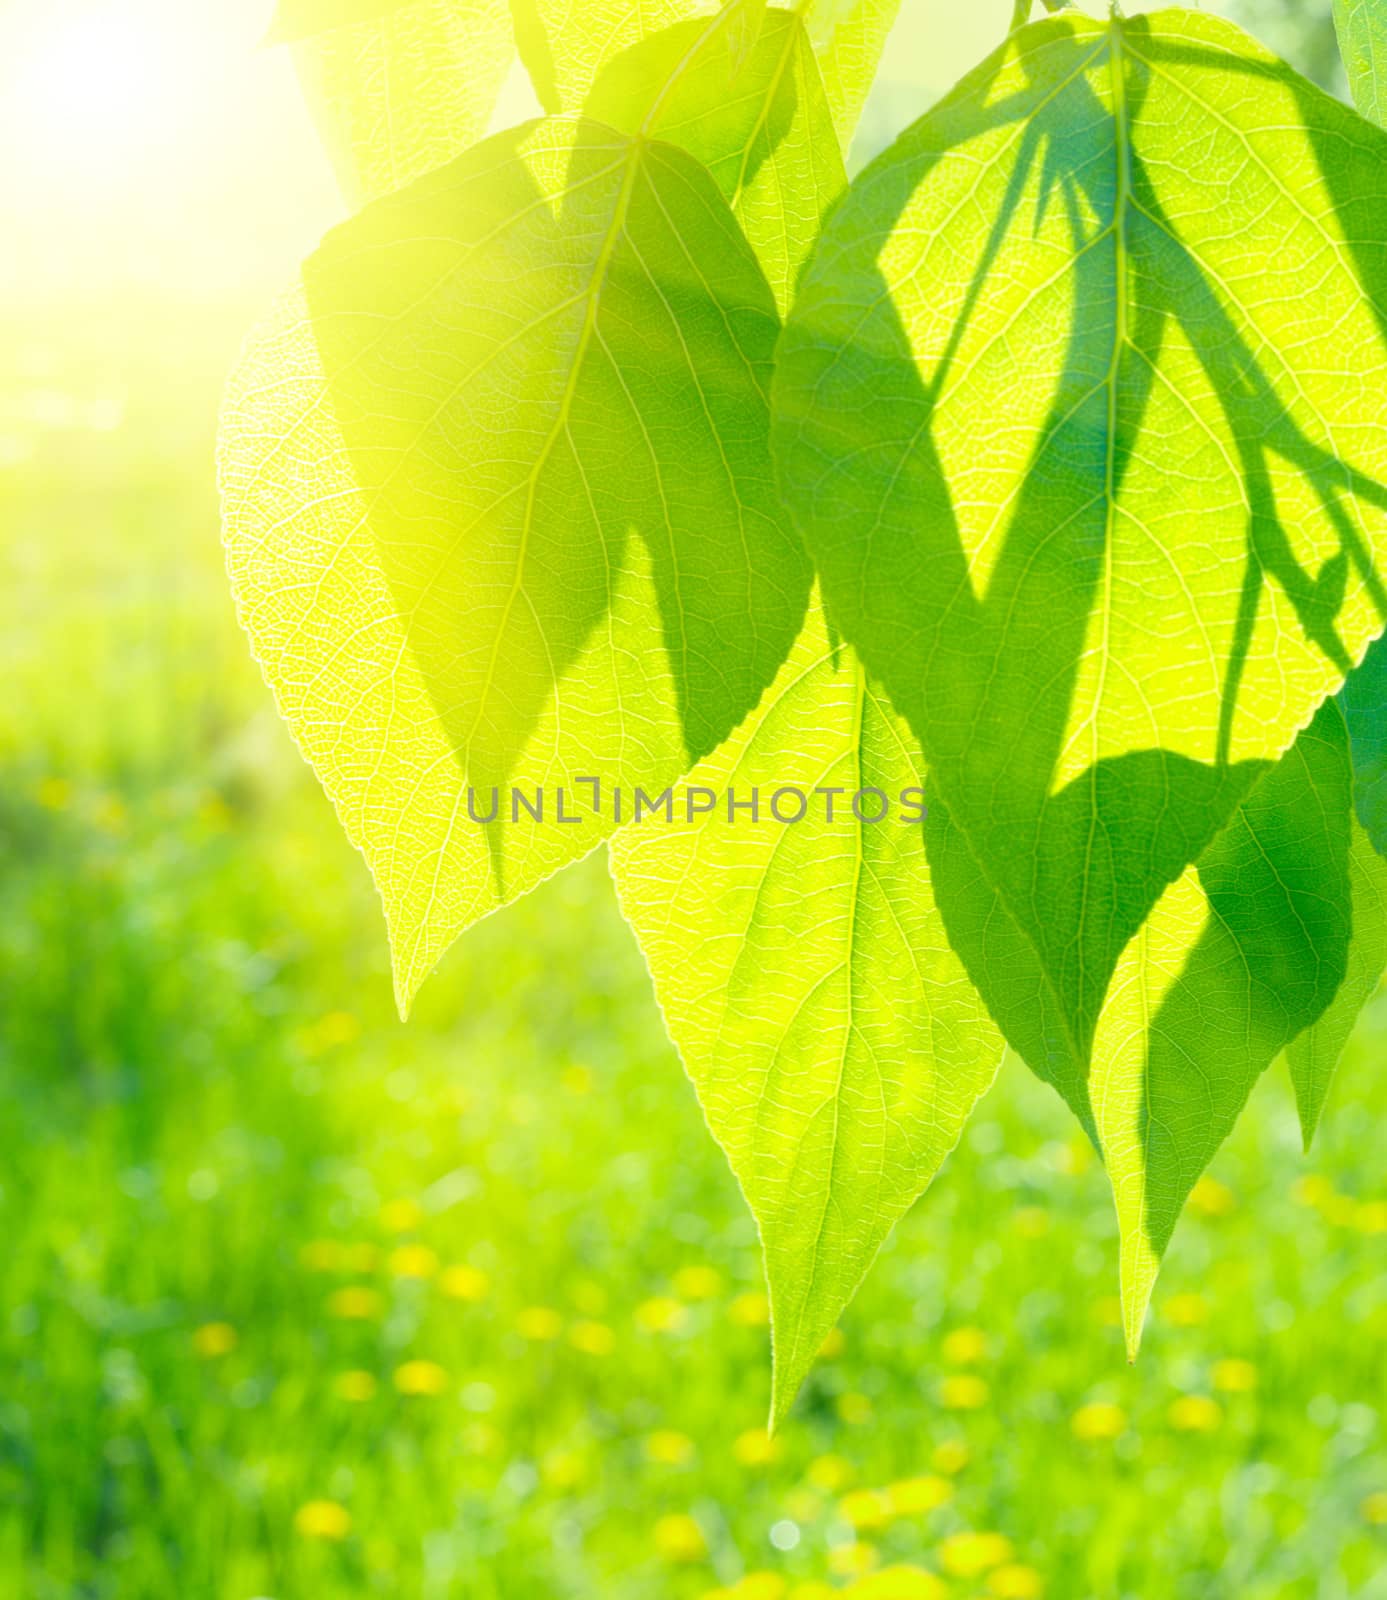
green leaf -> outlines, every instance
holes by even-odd
[[[1376,991],[1387,968],[1387,861],[1375,850],[1361,825],[1354,821],[1349,860],[1352,915],[1352,935],[1344,980],[1327,1012],[1290,1044],[1286,1053],[1296,1096],[1305,1147],[1308,1151],[1320,1120],[1336,1068],[1361,1011]]]
[[[1177,884],[1382,629],[1387,603],[1378,567],[1387,542],[1387,354],[1378,320],[1387,307],[1387,137],[1308,85],[1231,25],[1195,13],[1169,12],[1101,25],[1070,14],[1027,27],[859,177],[828,221],[783,337],[774,397],[785,491],[818,564],[831,614],[914,728],[965,855],[936,865],[936,893],[957,944],[995,903],[1003,917],[1010,961],[969,968],[1009,1040],[1095,1130],[1093,1079],[1106,1071],[1110,1036],[1094,1041],[1119,962],[1169,884]],[[1338,172],[1332,197],[1316,152],[1332,145]]]
[[[222,450],[226,543],[241,615],[283,712],[373,872],[386,909],[402,1006],[462,929],[591,849],[614,827],[610,785],[664,786],[718,745],[754,706],[781,666],[804,617],[810,571],[777,503],[770,465],[766,390],[778,321],[767,284],[710,176],[681,150],[583,122],[560,122],[500,135],[337,230],[305,268],[303,293],[245,357],[227,407]],[[504,803],[515,786],[548,797],[543,823]],[[602,780],[600,815],[592,804],[583,777]],[[555,818],[558,788],[578,825]]]
[[[266,42],[276,44],[296,42],[333,29],[379,18],[413,4],[416,0],[280,0]]]
[[[880,59],[900,6],[900,0],[811,0],[801,9],[819,57],[821,72],[842,148],[846,152],[850,145],[877,72]]]
[[[1360,112],[1380,126],[1387,122],[1387,7],[1382,0],[1334,0],[1334,21],[1353,99]]]
[[[356,5],[324,2],[281,8],[278,37],[304,37],[296,54],[305,93],[348,199],[354,204],[391,192],[456,157],[485,133],[516,50],[507,0],[399,0]],[[302,27],[302,33],[283,33],[291,15]]]
[[[1185,1200],[1238,1116],[1256,1079],[1289,1042],[1327,1012],[1346,976],[1350,938],[1351,767],[1342,713],[1331,699],[1281,760],[1265,772],[1222,831],[1160,899],[1117,963],[1088,1059],[1077,1058],[1060,1024],[1034,947],[1022,935],[1001,896],[984,883],[962,828],[932,799],[927,827],[929,856],[951,941],[994,1009],[1015,1020],[1010,1041],[1038,1073],[1059,1088],[1080,1113],[1106,1164],[1119,1216],[1125,1326],[1133,1355],[1159,1264]]]
[[[620,900],[646,955],[667,1025],[758,1222],[766,1256],[774,1329],[774,1421],[782,1419],[823,1342],[894,1224],[932,1180],[1001,1061],[1001,1040],[949,945],[933,898],[920,827],[901,821],[900,795],[924,784],[915,740],[879,694],[872,691],[850,649],[833,642],[817,605],[789,659],[756,713],[688,778],[694,808],[714,802],[715,810],[694,817],[682,795],[673,825],[647,820],[616,833],[609,848]],[[853,813],[852,796],[873,787],[892,803],[887,820],[868,824]],[[760,789],[760,817],[728,819],[727,794],[745,804]],[[775,795],[783,818],[799,812],[795,789],[808,798],[805,820],[778,822],[769,810]],[[879,814],[881,799],[867,796],[856,807],[865,817]],[[838,789],[830,820],[824,788]]]
[[[1355,773],[1355,803],[1359,820],[1377,852],[1387,857],[1387,640],[1379,640],[1371,647],[1361,665],[1347,679],[1340,696],[1349,730]]]
[[[738,64],[730,12],[713,23],[697,20],[665,29],[619,55],[602,73],[588,101],[588,114],[632,134],[640,127],[689,151],[707,166],[754,247],[783,311],[787,311],[799,273],[817,238],[824,215],[846,185],[846,174],[815,58],[800,20],[789,12],[770,12],[749,55]]]
[[[754,50],[766,22],[768,9],[767,0],[724,0],[724,8],[730,16],[728,40],[730,59],[730,82],[735,82]]]

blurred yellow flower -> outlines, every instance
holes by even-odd
[[[706,1541],[699,1524],[688,1514],[670,1514],[660,1518],[654,1526],[653,1539],[657,1554],[665,1561],[678,1564],[702,1561],[707,1555]]]
[[[573,1064],[565,1068],[561,1076],[562,1085],[567,1092],[576,1096],[584,1096],[590,1093],[594,1086],[594,1078],[592,1072],[585,1065]]]
[[[947,1572],[957,1577],[974,1578],[1009,1561],[1012,1551],[1011,1542],[1001,1534],[988,1532],[962,1532],[947,1537],[939,1547],[940,1559]]]
[[[398,1198],[387,1203],[381,1210],[380,1219],[383,1227],[388,1231],[396,1233],[408,1232],[418,1227],[424,1219],[424,1213],[416,1201],[408,1198]]]
[[[1360,1514],[1371,1526],[1387,1526],[1387,1491],[1375,1491],[1367,1496],[1360,1504]]]
[[[846,1339],[840,1328],[835,1327],[828,1332],[818,1352],[820,1360],[833,1360],[842,1355],[846,1347]]]
[[[635,1311],[635,1321],[643,1331],[656,1334],[671,1334],[682,1328],[687,1318],[687,1309],[681,1301],[668,1296],[656,1296],[639,1303]]]
[[[1126,1430],[1127,1416],[1122,1407],[1110,1402],[1097,1401],[1085,1404],[1076,1411],[1071,1419],[1071,1431],[1077,1439],[1088,1441],[1099,1441],[1116,1439]]]
[[[1359,1231],[1369,1234],[1378,1234],[1387,1232],[1387,1202],[1380,1201],[1362,1203],[1357,1207],[1354,1217],[1354,1225]]]
[[[1313,1208],[1319,1208],[1336,1197],[1336,1192],[1331,1182],[1322,1175],[1312,1174],[1298,1179],[1292,1189],[1293,1198],[1302,1205]]]
[[[307,1270],[321,1272],[330,1272],[338,1270],[343,1264],[343,1250],[341,1244],[334,1240],[325,1239],[307,1242],[299,1251],[299,1261]]]
[[[517,1331],[527,1340],[534,1342],[553,1342],[560,1337],[563,1327],[562,1319],[557,1311],[549,1307],[535,1306],[522,1310],[516,1320]]]
[[[72,799],[72,784],[63,778],[50,777],[42,780],[36,787],[35,796],[40,806],[51,811],[59,812],[67,809]]]
[[[953,1496],[953,1486],[943,1477],[923,1475],[891,1483],[885,1491],[892,1513],[898,1516],[923,1515],[947,1503]]]
[[[411,1360],[397,1368],[393,1377],[395,1387],[402,1395],[426,1397],[436,1396],[444,1392],[448,1385],[448,1374],[440,1364],[426,1360]]]
[[[787,1582],[780,1574],[768,1571],[757,1571],[744,1575],[727,1593],[734,1600],[785,1600],[788,1587]]]
[[[351,1530],[352,1523],[350,1514],[341,1504],[327,1500],[317,1500],[303,1504],[295,1514],[294,1525],[297,1532],[304,1537],[327,1540],[341,1540],[347,1537]]]
[[[376,1377],[368,1371],[356,1369],[339,1373],[334,1383],[334,1390],[338,1397],[344,1400],[356,1403],[367,1402],[375,1396],[378,1387]]]
[[[1221,1422],[1223,1413],[1217,1402],[1205,1396],[1188,1395],[1176,1400],[1168,1409],[1167,1417],[1172,1427],[1180,1432],[1209,1432],[1217,1429]]]
[[[1188,1204],[1197,1211],[1207,1217],[1217,1217],[1227,1215],[1236,1208],[1236,1198],[1232,1190],[1226,1185],[1206,1173],[1198,1179],[1189,1197]]]
[[[745,1327],[759,1327],[768,1325],[770,1319],[769,1302],[764,1294],[749,1292],[737,1296],[731,1303],[729,1310],[729,1317],[735,1324]]]
[[[415,1243],[400,1246],[391,1252],[387,1264],[392,1275],[403,1278],[424,1279],[432,1277],[438,1270],[439,1261],[436,1252],[425,1245]]]
[[[1212,1382],[1215,1389],[1227,1393],[1245,1393],[1256,1388],[1258,1380],[1257,1370],[1251,1362],[1242,1359],[1230,1358],[1217,1361],[1212,1370]]]
[[[1050,1228],[1050,1218],[1048,1212],[1041,1206],[1025,1206],[1017,1209],[1012,1218],[1013,1226],[1018,1234],[1024,1239],[1037,1239],[1047,1234]]]
[[[227,1322],[211,1322],[198,1327],[191,1336],[195,1353],[204,1359],[213,1359],[227,1354],[236,1348],[238,1337],[235,1329]]]
[[[982,1361],[987,1353],[987,1338],[983,1331],[975,1327],[963,1327],[951,1331],[945,1338],[942,1345],[944,1359],[952,1365],[970,1365]]]
[[[711,1266],[694,1264],[680,1268],[674,1275],[673,1282],[676,1293],[685,1300],[698,1301],[714,1298],[723,1290],[723,1279],[720,1273]]]
[[[963,1440],[955,1438],[941,1441],[934,1449],[931,1456],[931,1464],[938,1472],[953,1476],[962,1471],[968,1464],[971,1458],[969,1448]]]
[[[848,1392],[838,1396],[835,1402],[835,1408],[840,1420],[849,1425],[858,1426],[865,1425],[871,1421],[873,1414],[873,1407],[870,1398],[860,1393]]]
[[[586,1456],[580,1451],[568,1449],[555,1449],[546,1453],[540,1464],[541,1476],[546,1485],[555,1490],[568,1491],[578,1487],[588,1475],[588,1462]]]
[[[781,1453],[781,1443],[761,1427],[741,1432],[733,1443],[733,1452],[735,1459],[744,1466],[757,1467],[768,1465],[777,1460]]]
[[[892,1566],[858,1579],[844,1592],[853,1600],[944,1600],[948,1593],[947,1585],[935,1574],[923,1568],[903,1564]]]
[[[887,1494],[881,1491],[861,1488],[846,1495],[840,1501],[838,1507],[840,1515],[858,1531],[872,1531],[885,1527],[892,1518],[893,1506]]]
[[[582,1353],[597,1357],[610,1355],[615,1347],[615,1336],[611,1328],[600,1322],[589,1320],[578,1320],[570,1329],[568,1338],[571,1345]]]
[[[945,1408],[955,1410],[967,1410],[980,1409],[987,1404],[990,1392],[987,1383],[973,1374],[957,1374],[944,1379],[940,1389],[940,1400]]]
[[[684,1466],[694,1458],[696,1448],[693,1440],[681,1432],[671,1429],[662,1429],[649,1434],[644,1443],[644,1452],[648,1460],[661,1465],[674,1466]]]
[[[349,1286],[336,1291],[328,1298],[327,1309],[332,1316],[348,1320],[365,1320],[379,1315],[383,1309],[382,1296],[374,1289],[357,1286]]]
[[[824,1454],[814,1459],[808,1468],[807,1477],[814,1486],[830,1494],[839,1492],[850,1483],[855,1475],[852,1465],[842,1456],[834,1454]]]
[[[828,1555],[828,1567],[835,1576],[857,1579],[871,1573],[879,1563],[878,1551],[869,1543],[857,1541],[832,1547]]]
[[[485,1457],[494,1455],[503,1443],[499,1430],[491,1423],[483,1419],[478,1419],[461,1428],[460,1439],[464,1450],[473,1455]]]
[[[815,1580],[811,1580],[797,1584],[790,1590],[787,1600],[838,1600],[839,1591],[834,1589],[831,1585]]]
[[[455,1264],[445,1268],[439,1276],[438,1283],[440,1290],[451,1298],[472,1303],[478,1303],[486,1299],[490,1291],[490,1279],[487,1273],[466,1264]]]
[[[1173,1296],[1166,1301],[1162,1309],[1165,1319],[1173,1325],[1179,1327],[1190,1327],[1203,1324],[1208,1318],[1208,1306],[1203,1297],[1195,1293],[1181,1293]]]
[[[994,1569],[987,1581],[987,1592],[1001,1600],[1041,1600],[1044,1588],[1040,1574],[1031,1567],[1015,1563],[1009,1563]]]
[[[344,1269],[356,1273],[369,1273],[375,1271],[380,1262],[380,1252],[377,1246],[368,1242],[343,1244],[341,1261]]]

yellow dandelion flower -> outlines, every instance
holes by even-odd
[[[299,1259],[302,1266],[308,1270],[318,1272],[330,1272],[339,1270],[343,1262],[343,1253],[341,1244],[334,1240],[324,1239],[309,1242],[302,1246],[299,1253]]]
[[[1171,1427],[1180,1432],[1210,1432],[1216,1430],[1222,1421],[1223,1413],[1217,1402],[1205,1396],[1188,1395],[1176,1400],[1168,1409],[1167,1417]]]
[[[562,1087],[569,1093],[579,1097],[588,1095],[592,1092],[595,1080],[589,1068],[580,1064],[573,1064],[564,1069],[561,1078]]]
[[[1360,1203],[1354,1214],[1353,1226],[1361,1232],[1374,1235],[1387,1232],[1387,1202],[1381,1201]]]
[[[861,1578],[872,1572],[880,1562],[878,1552],[872,1544],[856,1541],[834,1547],[828,1554],[828,1567],[835,1576],[855,1579]]]
[[[191,1336],[195,1352],[203,1359],[212,1359],[226,1355],[236,1348],[238,1341],[236,1330],[227,1322],[211,1322],[198,1327]]]
[[[375,1271],[379,1265],[381,1251],[373,1244],[366,1241],[352,1244],[344,1244],[342,1248],[341,1263],[344,1270],[356,1273],[367,1274]]]
[[[1085,1404],[1076,1411],[1071,1419],[1071,1430],[1076,1438],[1086,1441],[1104,1441],[1116,1439],[1127,1429],[1127,1415],[1123,1408],[1110,1402],[1097,1401]]]
[[[576,1349],[585,1354],[597,1357],[603,1357],[611,1354],[615,1347],[615,1336],[612,1329],[605,1324],[591,1320],[581,1320],[574,1323],[569,1332],[569,1342]]]
[[[378,1386],[375,1376],[368,1371],[358,1369],[341,1372],[334,1381],[334,1390],[339,1398],[354,1403],[362,1403],[370,1401],[376,1395]]]
[[[339,1503],[328,1500],[315,1500],[302,1505],[295,1514],[294,1525],[297,1532],[303,1537],[324,1540],[339,1541],[346,1538],[351,1530],[352,1520],[349,1512]]]
[[[1246,1393],[1256,1388],[1258,1380],[1257,1370],[1251,1362],[1242,1359],[1230,1358],[1217,1361],[1212,1370],[1212,1382],[1215,1389],[1225,1393]]]
[[[1196,1183],[1187,1203],[1196,1211],[1207,1217],[1219,1217],[1231,1213],[1236,1207],[1236,1197],[1228,1186],[1206,1173]]]
[[[969,1374],[957,1374],[944,1379],[940,1389],[940,1401],[947,1410],[977,1410],[987,1405],[990,1393],[987,1383],[977,1376]]]
[[[1002,1600],[1041,1600],[1044,1588],[1040,1574],[1034,1569],[1023,1564],[1008,1563],[995,1569],[987,1580],[988,1593]]]
[[[840,1420],[849,1425],[856,1426],[864,1426],[872,1420],[873,1412],[872,1402],[868,1396],[855,1392],[848,1392],[838,1396],[835,1402],[835,1409]]]
[[[987,1532],[962,1532],[947,1537],[940,1546],[940,1559],[947,1572],[954,1576],[965,1578],[974,1578],[1008,1562],[1012,1552],[1011,1542],[1002,1534]]]
[[[705,1265],[689,1265],[679,1269],[674,1275],[673,1283],[676,1293],[685,1300],[700,1301],[715,1298],[723,1289],[723,1278],[715,1268]]]
[[[706,1558],[707,1546],[703,1531],[693,1517],[686,1514],[669,1514],[660,1518],[653,1528],[653,1541],[657,1554],[665,1561],[674,1564],[696,1563]]]
[[[840,1328],[835,1327],[831,1329],[822,1342],[818,1353],[819,1359],[827,1361],[836,1359],[842,1355],[846,1348],[846,1339]]]
[[[556,1310],[548,1307],[534,1306],[521,1311],[516,1320],[517,1330],[524,1339],[533,1342],[553,1342],[559,1338],[563,1330],[562,1318]]]
[[[769,1324],[770,1317],[769,1300],[764,1294],[752,1293],[745,1293],[736,1297],[729,1307],[729,1317],[736,1325],[744,1327],[763,1327]]]
[[[382,1209],[380,1215],[381,1224],[387,1231],[395,1233],[405,1233],[418,1228],[424,1219],[424,1212],[415,1200],[407,1198],[398,1198],[387,1203]]]
[[[1387,1491],[1375,1491],[1367,1496],[1360,1504],[1360,1514],[1371,1526],[1387,1526]]]
[[[987,1338],[983,1331],[974,1327],[963,1327],[951,1331],[943,1341],[943,1354],[946,1361],[954,1365],[971,1365],[982,1361],[987,1353]]]
[[[561,1491],[569,1491],[579,1487],[588,1475],[588,1459],[582,1452],[576,1450],[556,1449],[548,1452],[541,1460],[540,1471],[543,1480],[550,1488]]]
[[[733,1442],[733,1455],[741,1465],[749,1467],[764,1467],[777,1461],[782,1453],[780,1442],[761,1427],[743,1431]]]
[[[471,1303],[478,1303],[486,1299],[490,1291],[491,1281],[487,1273],[466,1264],[457,1264],[446,1267],[439,1276],[438,1285],[441,1291],[450,1298]]]
[[[1201,1295],[1194,1293],[1181,1293],[1173,1296],[1164,1303],[1163,1312],[1164,1318],[1174,1326],[1181,1327],[1191,1327],[1203,1324],[1208,1318],[1208,1304]]]
[[[931,1456],[931,1464],[936,1471],[951,1476],[956,1475],[965,1469],[971,1458],[971,1452],[963,1440],[955,1438],[941,1441],[934,1449]]]
[[[428,1279],[438,1271],[439,1262],[437,1254],[430,1247],[420,1244],[407,1244],[396,1248],[387,1259],[388,1270],[396,1277],[415,1279]]]
[[[1051,1221],[1049,1214],[1042,1206],[1025,1206],[1017,1209],[1013,1215],[1012,1224],[1019,1236],[1025,1239],[1039,1239],[1049,1232]]]
[[[63,778],[49,777],[41,781],[36,787],[35,797],[39,805],[45,809],[55,812],[65,811],[71,804],[73,793],[72,784]]]
[[[916,1566],[901,1564],[892,1566],[858,1579],[845,1592],[853,1600],[944,1600],[948,1593],[947,1585],[934,1573]]]
[[[785,1600],[788,1588],[787,1582],[780,1574],[768,1571],[757,1571],[744,1575],[727,1593],[736,1600]]]
[[[839,1501],[838,1508],[840,1515],[858,1531],[873,1531],[885,1527],[891,1520],[893,1513],[893,1505],[887,1493],[870,1489],[860,1489],[847,1494]]]
[[[382,1296],[374,1289],[358,1286],[349,1286],[336,1291],[328,1298],[327,1309],[332,1316],[346,1320],[367,1320],[380,1315],[384,1307]]]
[[[446,1389],[449,1381],[447,1371],[440,1364],[427,1360],[412,1360],[398,1367],[393,1376],[395,1388],[404,1396],[430,1397],[439,1395]]]
[[[825,1493],[834,1494],[839,1492],[852,1482],[855,1475],[852,1465],[842,1456],[834,1454],[826,1454],[815,1458],[810,1464],[807,1474],[810,1483]]]
[[[693,1460],[696,1448],[693,1440],[681,1432],[671,1429],[660,1429],[648,1435],[644,1443],[644,1452],[648,1460],[660,1465],[679,1467],[686,1465]]]
[[[898,1516],[923,1515],[947,1503],[953,1496],[953,1487],[944,1477],[923,1475],[891,1483],[885,1491],[892,1512]]]
[[[635,1309],[635,1322],[645,1332],[655,1334],[673,1334],[683,1327],[687,1318],[687,1309],[681,1301],[668,1296],[657,1296],[644,1301]]]

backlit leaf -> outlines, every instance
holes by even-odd
[[[305,40],[295,50],[305,93],[348,198],[355,203],[394,191],[455,157],[485,133],[515,52],[508,0],[376,0],[373,4],[325,0],[280,9],[280,30],[296,20],[301,31],[280,34]]]
[[[609,846],[620,898],[649,962],[665,1020],[760,1226],[772,1303],[775,1363],[773,1418],[783,1417],[813,1360],[891,1228],[931,1181],[1001,1061],[1001,1039],[948,943],[933,897],[917,815],[923,777],[913,737],[879,694],[870,690],[850,648],[833,644],[818,606],[759,710],[686,780],[701,791],[674,821],[625,827]],[[759,818],[745,813],[753,790],[759,790]],[[728,795],[744,807],[730,821]]]
[[[754,706],[782,664],[803,620],[810,575],[801,549],[784,527],[770,472],[766,386],[778,321],[767,284],[711,177],[681,150],[566,121],[500,135],[337,230],[305,268],[303,292],[245,357],[227,407],[222,453],[227,549],[241,615],[282,710],[374,874],[386,908],[402,1005],[462,929],[596,846],[614,825],[610,785],[663,786],[717,746]],[[542,823],[509,802],[514,787],[548,796]],[[559,787],[577,824],[555,818]],[[581,779],[601,779],[600,813]]]
[[[1007,973],[973,972],[1004,1032],[1092,1126],[1088,1078],[1098,1020],[1119,959],[1168,884],[1177,882],[1382,628],[1386,599],[1377,566],[1387,542],[1387,356],[1378,322],[1387,289],[1387,140],[1223,22],[1171,11],[1105,26],[1071,15],[1028,26],[861,176],[827,223],[783,340],[776,387],[778,441],[786,489],[822,573],[830,611],[919,734],[940,797],[977,868],[935,888],[946,917],[968,926],[984,896],[996,895],[1044,990],[1018,1012]],[[1337,150],[1336,212],[1316,152],[1325,141]]]
[[[729,20],[687,22],[655,34],[620,55],[603,71],[587,103],[590,115],[633,134],[641,127],[688,150],[708,167],[756,251],[783,311],[788,308],[797,277],[817,238],[823,217],[846,183],[846,174],[815,58],[800,20],[789,12],[770,12],[748,57],[738,64]]]
[[[414,4],[417,0],[280,0],[267,40],[268,44],[295,42],[340,27],[378,18]]]
[[[1380,125],[1387,121],[1387,7],[1379,0],[1334,0],[1334,20],[1354,102],[1363,115]]]

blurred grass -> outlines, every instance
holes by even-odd
[[[0,810],[0,1595],[50,1600],[325,1600],[375,1594],[410,1600],[683,1600],[729,1589],[746,1600],[823,1600],[875,1566],[920,1569],[878,1596],[1265,1599],[1387,1597],[1387,1301],[1382,1010],[1354,1042],[1313,1167],[1302,1160],[1284,1074],[1270,1073],[1178,1235],[1140,1363],[1128,1369],[1117,1324],[1114,1233],[1102,1177],[1056,1101],[1011,1065],[940,1182],[884,1254],[780,1440],[766,1442],[767,1338],[754,1231],[661,1029],[641,963],[595,859],[469,935],[433,982],[408,1029],[393,1018],[380,917],[363,869],[286,741],[236,631],[220,569],[210,456],[217,394],[246,313],[152,303],[86,326],[37,318],[0,329],[0,578],[5,596]]]

